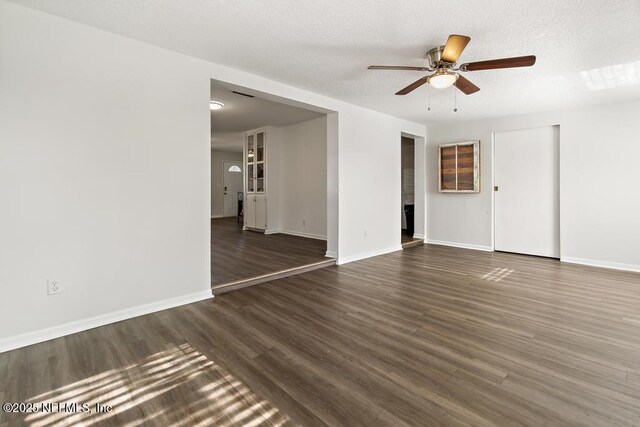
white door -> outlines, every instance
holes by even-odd
[[[237,193],[243,191],[243,184],[242,161],[229,161],[225,160],[223,163],[223,217],[234,217],[238,215],[238,200]]]
[[[560,257],[559,220],[559,126],[551,126],[524,130],[495,133],[494,169],[495,244],[495,250],[558,258]]]

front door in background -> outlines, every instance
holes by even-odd
[[[494,201],[495,217],[495,250],[557,258],[560,258],[559,193],[559,126],[551,126],[522,130],[495,133],[495,176]]]
[[[238,192],[243,192],[243,184],[242,161],[225,161],[223,163],[223,217],[234,217],[239,215],[238,208]]]

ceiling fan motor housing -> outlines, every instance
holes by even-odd
[[[426,56],[428,60],[430,68],[436,69],[444,65],[447,66],[452,66],[456,63],[449,63],[442,60],[442,54],[445,48],[444,45],[432,49],[427,52]]]

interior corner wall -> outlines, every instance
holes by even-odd
[[[302,236],[323,239],[327,239],[327,120],[325,116],[281,128],[281,138],[280,203],[281,231]]]
[[[428,127],[427,153],[428,241],[489,250],[493,247],[492,230],[492,154],[491,139],[494,132],[554,125],[560,125],[560,227],[561,257],[563,261],[640,271],[640,197],[631,196],[638,194],[636,172],[640,153],[640,100],[572,109]],[[437,192],[437,144],[470,140],[481,140],[481,192],[477,194],[453,194]]]
[[[0,351],[40,341],[211,296],[210,283],[211,150],[210,83],[212,78],[304,104],[328,114],[328,252],[336,253],[342,263],[400,248],[398,200],[400,196],[400,148],[398,142],[401,131],[424,137],[425,125],[409,122],[236,69],[184,55],[9,2],[0,0],[0,241]],[[59,279],[63,293],[47,297],[46,279]]]
[[[223,161],[243,161],[243,155],[239,152],[232,152],[213,149],[211,151],[211,218],[218,218],[223,216],[224,204],[224,176]]]

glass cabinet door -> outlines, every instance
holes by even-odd
[[[247,135],[246,158],[246,166],[247,193],[266,193],[266,136],[265,132],[258,132],[253,134]]]
[[[262,193],[266,192],[266,179],[265,174],[266,170],[265,157],[265,132],[260,132],[256,134],[256,155],[255,159],[256,163],[256,182],[255,186],[258,193]]]
[[[257,139],[256,145],[257,149],[257,161],[259,162],[264,161],[264,148],[265,150],[264,143],[264,132],[261,132],[256,135]]]
[[[257,172],[256,179],[257,177],[256,190],[258,192],[263,192],[265,191],[264,180],[265,182],[264,169],[264,164],[262,163],[258,163],[257,166]]]
[[[247,148],[246,155],[247,165],[246,170],[247,188],[247,192],[255,192],[255,148],[254,135],[249,135],[247,138]]]
[[[254,145],[254,135],[250,135],[248,136],[247,149],[247,163],[253,163],[254,161],[255,148]]]

